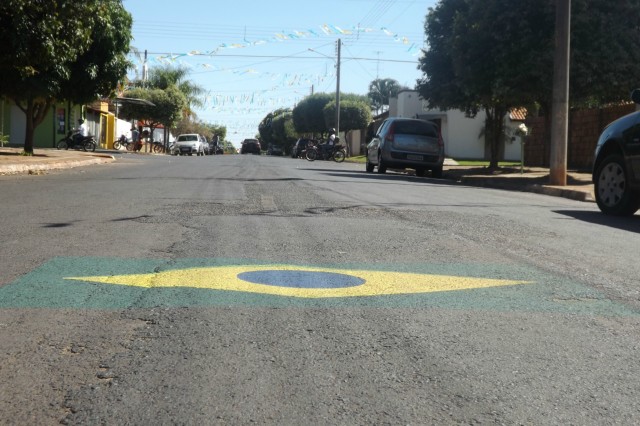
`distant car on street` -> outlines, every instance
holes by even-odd
[[[282,156],[284,152],[283,151],[282,147],[278,145],[270,144],[267,150],[267,155],[273,155]]]
[[[595,151],[592,178],[594,185],[595,198],[598,206],[603,213],[620,216],[631,216],[640,208],[640,111],[636,111],[618,119],[607,125],[599,137]],[[636,89],[631,93],[631,98],[636,104],[640,104],[640,89]]]
[[[193,155],[194,153],[198,156],[205,156],[205,149],[204,147],[205,141],[204,137],[198,134],[180,134],[177,138],[173,147],[172,155]]]
[[[258,139],[245,139],[242,143],[242,145],[240,151],[241,154],[245,154],[249,153],[258,154],[258,156],[261,152],[261,147],[260,143]]]

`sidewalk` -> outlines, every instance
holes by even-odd
[[[105,152],[88,152],[73,150],[59,150],[52,148],[34,148],[34,156],[22,156],[23,148],[16,148],[2,147],[0,150],[0,175],[15,174],[40,174],[49,170],[66,169],[81,166],[95,164],[103,164],[115,161],[115,157]]]
[[[594,188],[591,173],[582,171],[567,171],[567,186],[555,186],[549,184],[549,168],[525,167],[522,175],[519,167],[511,168],[503,168],[497,171],[492,171],[483,167],[474,167],[451,165],[445,163],[443,175],[446,179],[454,180],[466,185],[486,187],[510,190],[539,193],[547,195],[568,198],[573,200],[594,202]]]
[[[519,168],[505,168],[493,172],[483,167],[458,166],[454,161],[446,160],[444,167],[443,177],[465,185],[503,189],[517,191],[532,192],[561,197],[582,201],[594,201],[593,186],[590,173],[584,172],[568,171],[567,186],[557,186],[549,185],[549,168],[526,167],[521,175]],[[115,157],[107,151],[93,153],[73,150],[60,150],[49,148],[36,148],[34,157],[21,156],[22,148],[6,148],[0,148],[0,175],[13,174],[37,174],[44,173],[49,170],[63,169],[94,164],[103,164],[115,161]]]

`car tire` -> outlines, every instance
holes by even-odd
[[[375,167],[372,163],[371,164],[367,158],[366,163],[366,172],[368,173],[372,173],[374,171],[374,167]]]
[[[594,189],[596,201],[598,206],[602,212],[609,215],[622,216],[632,216],[640,207],[640,193],[630,189],[628,183],[628,176],[623,157],[617,154],[608,156],[604,159],[596,170],[594,182]]]
[[[432,169],[431,174],[433,178],[437,178],[438,179],[442,178],[443,172],[443,168],[442,166],[437,168]]]
[[[382,174],[386,173],[387,169],[387,167],[383,160],[381,155],[379,153],[378,162],[378,166],[377,172],[381,174]]]

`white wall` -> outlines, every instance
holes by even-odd
[[[484,136],[480,136],[483,131],[486,115],[484,111],[480,111],[474,118],[467,118],[463,112],[456,110],[442,111],[428,108],[426,102],[421,99],[417,91],[409,90],[399,91],[397,99],[390,103],[390,117],[419,118],[429,120],[440,120],[441,131],[445,146],[445,155],[450,158],[459,159],[485,159],[485,143]],[[506,142],[504,159],[510,161],[520,161],[521,145],[517,137],[515,142]]]
[[[419,114],[419,119],[434,120],[441,119],[441,130],[443,139],[445,143],[445,153],[448,157],[458,159],[484,159],[485,145],[484,137],[480,137],[481,132],[484,125],[485,114],[482,112],[478,113],[475,118],[467,118],[463,112],[456,110],[450,110],[445,112],[432,110]]]
[[[426,102],[419,97],[418,92],[405,90],[398,93],[397,108],[393,116],[411,118],[417,117],[422,119],[440,121],[442,135],[445,145],[445,155],[450,158],[465,159],[478,159],[484,157],[484,138],[479,137],[484,123],[485,115],[483,111],[474,118],[467,118],[463,112],[455,110],[442,111],[428,108]]]
[[[26,117],[24,113],[20,108],[15,105],[11,105],[11,126],[9,136],[9,143],[14,144],[20,145],[24,145],[26,136]],[[8,131],[5,129],[5,133]]]
[[[130,141],[131,139],[131,129],[132,125],[131,122],[124,120],[118,118],[117,120],[116,118],[116,123],[115,138],[118,139],[123,133]]]

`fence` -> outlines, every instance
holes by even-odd
[[[607,124],[618,118],[635,111],[635,104],[626,104],[606,108],[577,110],[570,111],[567,152],[567,167],[573,169],[580,169],[587,170],[591,169],[593,162],[593,155],[599,135]],[[528,117],[525,122],[530,131],[530,135],[526,139],[524,150],[525,166],[549,167],[550,155],[550,146],[551,122],[549,117]]]

